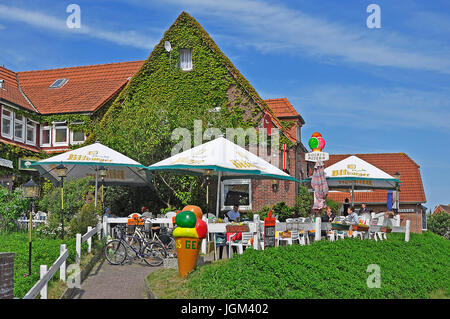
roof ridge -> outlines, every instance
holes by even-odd
[[[24,71],[14,72],[18,74],[28,73],[45,71],[62,70],[72,69],[83,68],[93,67],[100,66],[116,65],[130,63],[136,63],[140,62],[144,63],[146,61],[144,60],[137,60],[133,61],[114,62],[110,63],[94,64],[89,65],[75,66],[70,67],[56,68],[46,69],[36,70]]]

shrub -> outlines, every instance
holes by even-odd
[[[304,186],[299,185],[298,194],[295,199],[295,204],[294,206],[297,217],[306,217],[310,214],[311,206],[311,205],[313,198],[311,194],[308,189]]]
[[[29,207],[29,200],[24,197],[21,190],[17,189],[10,193],[6,188],[0,187],[0,230],[9,231],[13,230],[15,225],[15,221],[19,218],[21,214],[27,211]]]
[[[428,217],[427,222],[427,226],[430,231],[441,236],[443,236],[450,232],[450,214],[446,212],[439,212]]]
[[[342,204],[333,200],[329,199],[326,199],[326,205],[330,207],[331,207],[332,213],[334,213],[336,217],[337,216],[341,213],[340,212]]]
[[[74,216],[71,220],[69,225],[70,233],[73,235],[78,234],[76,233],[85,234],[87,231],[87,227],[90,226],[95,227],[98,222],[101,215],[101,207],[95,207],[94,203],[85,203],[80,212]]]
[[[284,202],[279,202],[270,208],[269,206],[265,206],[258,214],[260,215],[260,219],[262,220],[266,217],[268,216],[269,211],[272,211],[272,216],[278,216],[278,220],[282,222],[283,222],[288,218],[292,218],[295,210],[294,208],[289,206]]]

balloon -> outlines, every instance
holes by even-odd
[[[207,225],[203,220],[199,219],[198,218],[195,226],[195,230],[196,228],[198,234],[198,238],[205,238],[207,233]]]
[[[197,218],[195,214],[193,212],[189,211],[183,211],[176,215],[175,221],[177,225],[178,226],[184,228],[194,228],[196,224]]]
[[[197,219],[202,219],[203,215],[201,208],[197,206],[193,205],[188,205],[183,208],[183,211],[191,211],[196,215]]]

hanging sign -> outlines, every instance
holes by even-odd
[[[9,168],[13,169],[13,165],[12,161],[6,159],[0,158],[0,166]]]
[[[37,171],[37,169],[31,166],[34,163],[40,160],[36,158],[19,158],[18,163],[18,169],[21,170],[33,171]]]

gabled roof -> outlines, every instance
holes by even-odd
[[[394,175],[396,172],[400,172],[400,177],[401,185],[399,195],[400,202],[421,203],[426,202],[426,199],[420,172],[420,166],[412,160],[409,156],[404,153],[381,153],[377,154],[358,154],[330,155],[330,159],[324,163],[326,168],[352,155],[354,155],[375,166],[390,175]],[[371,192],[355,192],[355,203],[386,203],[387,197],[387,190],[375,190]],[[345,198],[351,198],[349,193],[345,192],[330,192],[327,198],[343,203]]]
[[[144,61],[135,61],[131,62],[125,62],[86,66],[74,67],[35,71],[17,72],[18,79],[24,93],[41,114],[77,113],[88,112],[94,112],[118,92],[139,69],[142,65]],[[60,88],[49,88],[58,79],[68,79],[67,83]]]
[[[447,205],[439,204],[435,209],[433,213],[445,211],[445,212],[450,213],[450,205]],[[438,209],[441,208],[440,210]]]
[[[19,84],[17,80],[17,74],[14,72],[0,65],[0,80],[3,80],[3,88],[0,88],[0,100],[6,101],[18,106],[34,112],[37,111],[33,107],[27,100],[20,90]]]
[[[268,99],[264,100],[267,104],[273,111],[277,117],[281,119],[286,118],[299,118],[302,124],[306,124],[304,120],[301,116],[295,109],[290,102],[286,97],[282,97],[284,98]]]

